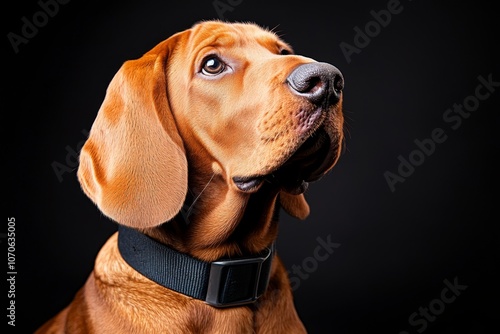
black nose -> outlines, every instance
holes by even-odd
[[[294,94],[305,97],[313,104],[330,106],[338,102],[340,98],[341,92],[344,87],[344,80],[340,71],[334,66],[328,63],[316,62],[299,65],[287,78],[287,82]]]

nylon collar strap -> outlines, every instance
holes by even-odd
[[[234,259],[222,259],[212,262],[205,262],[170,248],[141,233],[137,230],[119,225],[118,248],[124,260],[134,269],[149,279],[164,287],[203,301],[215,307],[227,307],[244,305],[253,303],[264,293],[268,286],[274,252],[274,245],[257,256]]]

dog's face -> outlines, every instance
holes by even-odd
[[[105,215],[122,224],[137,227],[156,227],[176,216],[185,202],[188,189],[198,195],[205,190],[204,196],[197,204],[204,207],[203,221],[225,221],[214,213],[241,211],[250,195],[262,188],[264,182],[272,184],[273,196],[281,192],[280,201],[286,211],[299,218],[306,218],[309,209],[302,195],[309,181],[317,180],[333,166],[339,157],[343,136],[342,98],[343,78],[338,69],[331,65],[293,54],[291,48],[273,33],[252,24],[231,24],[208,20],[176,34],[161,42],[141,57],[124,63],[111,82],[87,141],[81,151],[78,177],[84,191]]]
[[[212,162],[211,168],[222,175],[230,185],[244,192],[255,192],[264,181],[278,183],[285,191],[295,194],[303,192],[308,182],[318,179],[334,165],[340,153],[343,134],[342,98],[343,78],[339,71],[331,65],[316,62],[312,59],[293,54],[291,47],[271,32],[252,24],[225,24],[218,22],[205,22],[196,25],[182,36],[184,40],[173,53],[173,58],[183,57],[183,61],[173,61],[167,70],[168,94],[171,108],[186,149],[209,156]]]

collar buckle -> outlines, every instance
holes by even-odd
[[[269,282],[272,261],[274,250],[274,245],[270,248],[266,248],[262,255],[256,257],[232,260],[219,260],[211,263],[209,279],[205,302],[210,305],[218,308],[238,306],[254,303],[266,290]]]

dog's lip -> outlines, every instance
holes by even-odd
[[[328,163],[331,152],[331,144],[330,137],[322,127],[311,135],[285,163],[270,175],[271,181],[280,185],[284,191],[293,194],[299,194],[306,191],[309,183],[318,180],[323,174]]]
[[[232,178],[233,182],[238,189],[247,193],[252,193],[257,191],[265,181],[278,186],[283,190],[291,194],[297,195],[306,191],[309,183],[317,180],[322,176],[331,154],[331,144],[330,137],[324,129],[320,128],[313,133],[284,163],[273,171],[265,175],[245,176],[247,177],[236,176]]]
[[[299,179],[283,181],[276,178],[274,174],[264,176],[244,177],[233,177],[233,182],[240,191],[247,193],[252,193],[256,192],[265,181],[274,184],[279,184],[282,189],[287,192],[291,194],[297,195],[302,193],[306,191],[308,187],[309,183],[304,180]]]
[[[265,176],[260,176],[240,177],[236,176],[232,178],[233,182],[239,190],[243,191],[244,192],[249,193],[257,191],[265,180]]]

